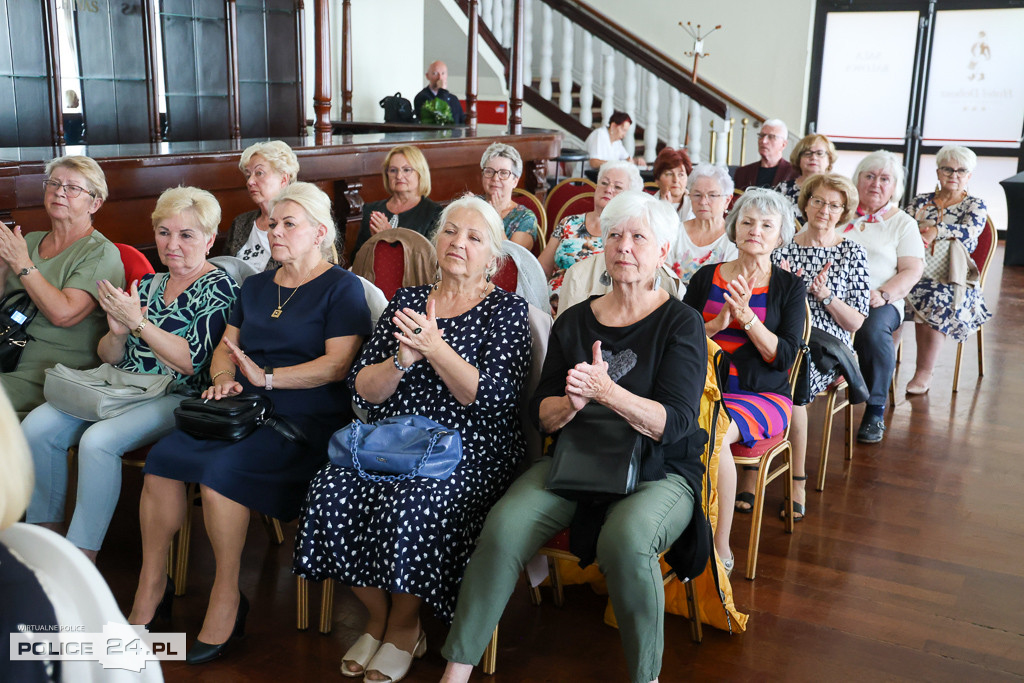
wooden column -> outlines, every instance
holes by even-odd
[[[332,126],[330,118],[331,100],[330,69],[329,6],[328,0],[315,0],[314,5],[315,78],[314,93],[314,110],[315,114],[314,131],[316,138],[316,144],[329,144],[331,138]]]
[[[512,47],[511,81],[510,88],[510,107],[509,130],[511,135],[518,135],[522,133],[523,79],[523,47],[525,43],[524,36],[524,15],[523,0],[514,0],[514,13]]]
[[[479,8],[479,0],[469,0],[468,15],[467,48],[466,93],[466,123],[471,129],[475,130],[477,126],[478,72]]]
[[[304,4],[303,0],[295,0],[295,20],[297,55],[297,72],[296,77],[299,85],[296,92],[297,98],[297,126],[296,135],[304,137],[306,126],[305,101],[305,35]]]
[[[159,18],[156,0],[143,0],[142,12],[145,46],[145,70],[147,82],[147,98],[149,137],[151,143],[159,143],[162,139],[162,133],[160,119],[160,113],[159,90],[157,86],[157,65],[159,57],[157,53],[157,33],[159,29]]]
[[[62,110],[63,102],[63,95],[61,85],[57,14],[56,0],[44,0],[45,42],[48,69],[50,76],[51,118],[52,143],[62,146],[66,143],[64,131]]]
[[[235,0],[225,0],[225,4],[227,55],[229,137],[234,140],[241,140],[240,115],[240,92],[238,70],[237,12]]]
[[[341,120],[346,121],[353,121],[352,100],[353,82],[352,59],[351,1],[352,0],[343,0],[342,7],[342,39],[341,62],[341,81],[342,101]]]

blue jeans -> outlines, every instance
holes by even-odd
[[[891,303],[876,308],[871,308],[868,316],[854,337],[854,347],[857,353],[860,367],[870,393],[868,405],[885,407],[888,397],[889,388],[896,365],[896,354],[892,335],[903,322],[902,314]]]
[[[78,443],[78,484],[76,505],[66,538],[79,548],[96,551],[100,549],[119,497],[121,485],[121,456],[126,452],[154,442],[172,431],[175,425],[173,410],[185,396],[172,394],[138,406],[116,417],[96,422],[87,421],[68,415],[45,403],[31,412],[21,424],[33,456],[35,468],[35,486],[26,514],[26,521],[30,523],[56,523],[64,520],[68,473],[68,448]]]

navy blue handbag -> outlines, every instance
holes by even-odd
[[[401,481],[417,476],[439,479],[448,479],[462,458],[462,443],[460,433],[419,415],[399,415],[370,424],[356,420],[331,436],[327,454],[334,465],[355,469],[362,478],[377,481]]]

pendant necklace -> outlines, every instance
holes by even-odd
[[[307,271],[306,275],[300,283],[283,303],[281,301],[281,285],[278,283],[278,305],[271,315],[272,318],[279,318],[282,314],[283,308],[295,295],[300,287],[305,283],[309,276],[316,267],[315,264],[311,269]]]

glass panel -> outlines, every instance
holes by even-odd
[[[837,142],[862,142],[897,143],[905,139],[919,12],[898,12],[832,12],[827,15],[818,110],[817,131]]]
[[[951,142],[992,147],[1019,147],[1024,115],[1024,88],[1021,81],[1021,66],[1024,62],[1024,42],[1019,38],[1024,32],[1024,9],[937,11],[924,124],[924,144],[941,145]]]
[[[1013,157],[979,157],[977,166],[969,179],[968,192],[972,195],[980,197],[986,204],[991,218],[997,230],[1005,230],[1007,226],[1007,208],[1005,194],[998,182],[1017,174],[1017,160]],[[936,191],[936,155],[921,155],[917,193],[922,193]]]

